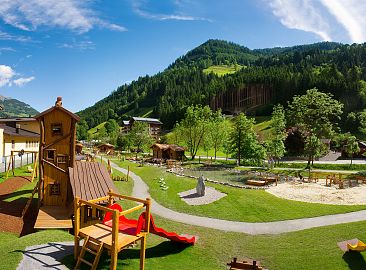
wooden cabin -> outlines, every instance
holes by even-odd
[[[82,153],[83,145],[82,143],[76,143],[76,154],[80,155]]]
[[[84,199],[97,198],[101,195],[106,195],[110,189],[116,190],[110,177],[106,171],[105,167],[97,163],[92,163],[85,165],[81,165],[75,161],[76,135],[76,125],[79,120],[78,116],[62,107],[62,98],[58,97],[55,105],[35,117],[39,121],[40,127],[39,168],[40,179],[38,183],[38,198],[40,207],[35,226],[36,229],[53,228],[72,228],[73,202],[76,195]],[[96,193],[95,188],[99,184],[101,192]],[[77,168],[77,173],[72,169]]]
[[[99,151],[103,153],[109,154],[113,154],[114,150],[114,146],[112,144],[106,143],[104,144],[102,144],[98,146]]]
[[[153,158],[166,160],[170,159],[171,160],[177,160],[181,161],[183,159],[184,153],[184,147],[179,146],[172,144],[163,144],[155,143],[150,147],[153,151]]]

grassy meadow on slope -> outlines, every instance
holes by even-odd
[[[227,74],[231,74],[235,73],[245,67],[241,65],[236,64],[238,65],[214,65],[207,68],[202,71],[206,74],[212,73],[211,72],[219,76],[223,76]]]

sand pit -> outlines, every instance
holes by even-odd
[[[269,187],[266,191],[276,196],[281,198],[293,200],[306,202],[328,204],[347,205],[366,204],[366,185],[362,184],[351,188],[339,189],[338,187],[334,186],[331,187],[325,186],[325,181],[320,180],[318,183],[307,183],[291,182],[278,184],[277,186],[273,186]]]

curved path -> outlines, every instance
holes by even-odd
[[[198,216],[177,212],[160,205],[159,203],[152,199],[152,212],[164,218],[187,224],[199,226],[216,229],[224,231],[228,231],[244,233],[253,235],[262,234],[277,234],[307,229],[311,228],[339,224],[366,220],[366,210],[341,214],[330,215],[310,218],[270,222],[255,223],[231,221]],[[151,197],[149,193],[147,184],[138,176],[134,173],[130,171],[130,176],[134,181],[133,196],[144,198]],[[127,170],[120,167],[111,161],[111,167],[127,175]]]

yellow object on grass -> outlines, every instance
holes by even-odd
[[[349,243],[347,243],[347,247],[349,251],[350,250],[361,252],[366,250],[366,244],[359,240],[358,241],[355,245],[353,245]]]

